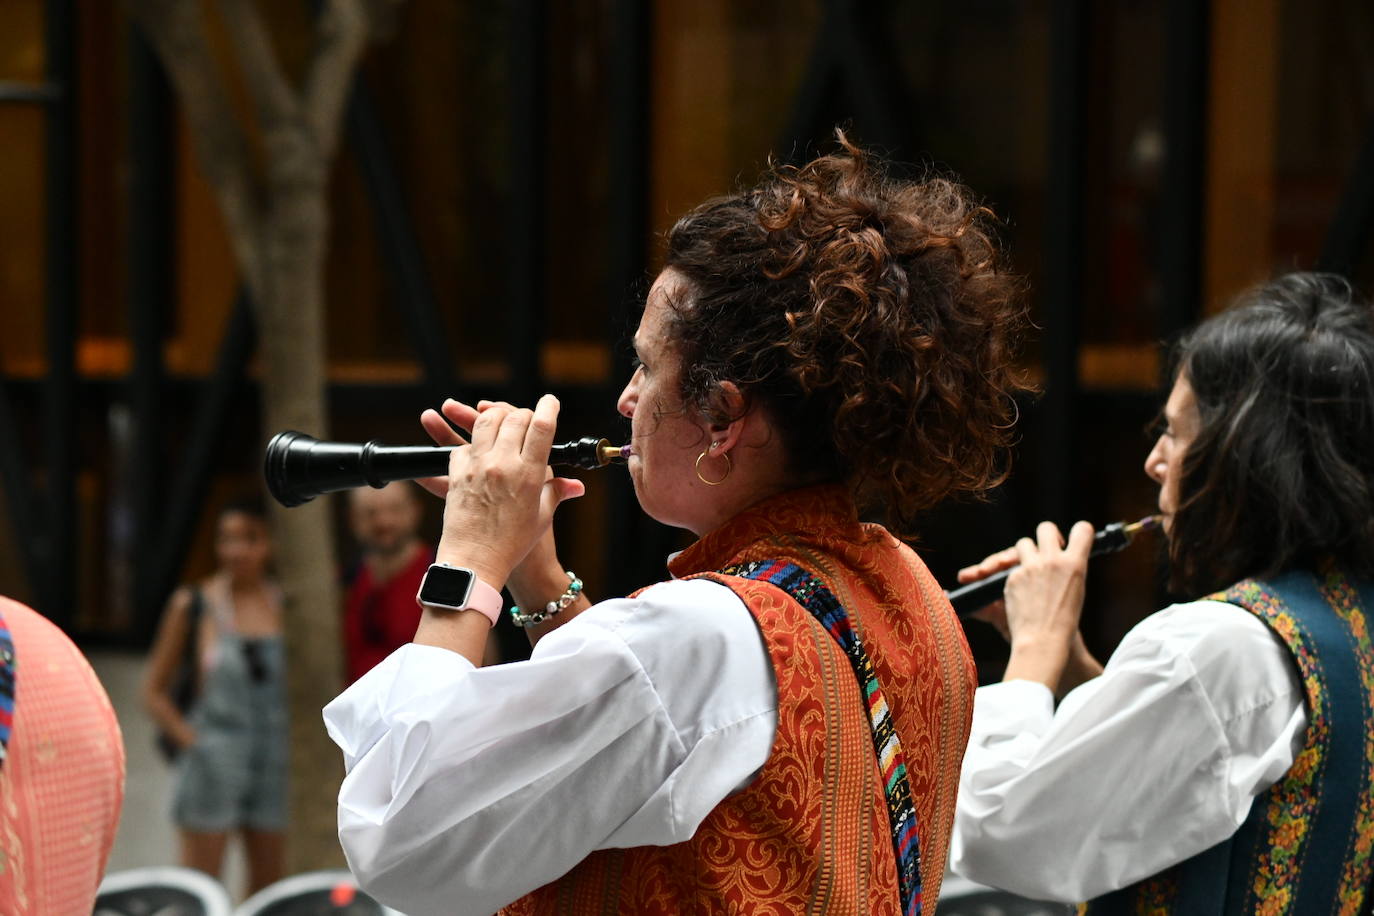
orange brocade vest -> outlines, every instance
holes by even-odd
[[[852,668],[840,646],[808,612],[773,584],[714,573],[727,566],[761,560],[789,561],[818,576],[841,602],[860,633],[887,699],[906,760],[920,841],[920,876],[926,914],[933,912],[945,866],[960,767],[969,731],[976,675],[963,631],[941,589],[917,555],[880,526],[861,524],[849,495],[840,487],[818,487],[783,494],[755,505],[669,561],[675,577],[704,576],[725,584],[740,596],[756,620],[770,656],[778,689],[778,727],[769,759],[752,784],[717,804],[691,839],[679,845],[596,851],[563,877],[510,905],[503,915],[610,914],[661,916],[721,914],[899,914],[900,906],[892,834],[867,712]]]

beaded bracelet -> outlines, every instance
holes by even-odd
[[[565,570],[570,582],[566,591],[555,600],[547,602],[543,610],[524,614],[518,606],[511,606],[510,615],[513,623],[521,628],[537,625],[551,618],[565,609],[574,601],[583,589],[583,582],[570,570]]]

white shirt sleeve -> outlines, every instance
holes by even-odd
[[[1086,900],[1123,887],[1195,855],[1233,834],[1248,814],[1253,798],[1276,782],[1292,764],[1307,724],[1303,692],[1289,652],[1267,626],[1244,609],[1211,600],[1170,607],[1146,619],[1126,636],[1099,676],[1066,695],[1056,711],[1049,688],[1030,681],[1012,681],[977,689],[972,730],[963,765],[950,864],[959,875],[1036,899],[1069,902]]]
[[[344,754],[348,772],[339,793],[339,835],[351,868],[364,889],[381,901],[414,916],[431,913],[484,915],[561,876],[595,849],[681,843],[725,796],[747,785],[767,760],[776,728],[777,698],[771,663],[750,612],[731,590],[707,579],[661,583],[634,598],[601,602],[539,641],[529,661],[478,669],[445,648],[409,645],[398,650],[324,708],[325,726]]]

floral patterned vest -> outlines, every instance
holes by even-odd
[[[1160,874],[1080,906],[1080,913],[1113,914],[1311,916],[1368,914],[1374,832],[1374,653],[1367,624],[1374,609],[1374,583],[1355,583],[1331,566],[1317,573],[1296,570],[1266,582],[1246,580],[1211,598],[1239,605],[1264,621],[1290,650],[1304,685],[1309,719],[1303,746],[1284,778],[1256,798],[1246,820],[1231,838]]]
[[[719,803],[689,841],[671,846],[597,851],[568,874],[501,911],[505,914],[614,914],[656,916],[723,914],[898,914],[899,906],[896,862],[881,773],[864,700],[843,649],[815,619],[777,586],[714,571],[765,559],[793,563],[818,577],[843,605],[860,633],[884,693],[903,749],[920,838],[920,877],[926,906],[933,910],[945,866],[960,765],[969,730],[976,675],[962,629],[937,583],[916,555],[878,526],[861,524],[847,494],[839,487],[819,487],[782,494],[749,509],[669,561],[674,576],[708,576],[733,589],[755,617],[771,659],[778,688],[778,729],[769,759],[752,784]]]

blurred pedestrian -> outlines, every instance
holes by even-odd
[[[216,522],[216,571],[204,581],[179,589],[170,599],[151,653],[144,682],[144,699],[150,713],[180,751],[176,758],[173,818],[180,831],[181,863],[218,876],[229,835],[240,832],[245,846],[250,893],[282,877],[284,865],[284,830],[286,821],[287,717],[284,696],[281,590],[269,574],[271,541],[261,501],[245,500],[226,505]],[[177,706],[173,688],[181,659],[190,657],[197,689],[194,701],[186,711]]]
[[[410,642],[420,621],[420,610],[416,597],[428,566],[434,561],[434,550],[417,536],[422,514],[415,485],[402,480],[379,489],[358,488],[349,495],[349,516],[351,528],[362,555],[347,588],[343,625],[347,684],[354,682],[399,647]]]

